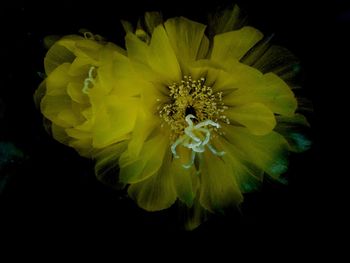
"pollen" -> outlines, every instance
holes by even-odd
[[[188,125],[186,120],[186,116],[192,115],[193,117],[194,124],[196,124],[210,120],[214,123],[222,122],[229,123],[229,119],[223,114],[227,108],[224,104],[222,98],[222,92],[214,92],[212,87],[206,85],[206,78],[201,78],[196,80],[189,76],[184,76],[180,83],[174,83],[168,87],[169,93],[169,99],[167,103],[159,105],[158,109],[160,118],[162,119],[164,123],[170,127],[172,141],[176,141],[180,137],[185,134],[185,130]],[[215,124],[207,129],[217,131],[218,127]]]

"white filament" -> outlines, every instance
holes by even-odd
[[[189,126],[184,129],[185,134],[177,139],[172,145],[171,148],[174,158],[180,158],[176,151],[177,146],[181,144],[181,145],[192,150],[191,155],[191,161],[187,164],[183,165],[184,168],[188,169],[194,164],[195,158],[196,153],[201,153],[205,151],[205,145],[212,153],[217,156],[222,156],[226,153],[222,151],[220,152],[218,151],[209,143],[211,135],[210,130],[204,126],[212,126],[217,128],[221,128],[219,124],[211,120],[206,120],[195,125],[193,124],[192,119],[196,118],[194,115],[190,114],[185,117],[186,122],[187,122]],[[204,139],[200,139],[200,138],[196,136],[194,132],[199,132],[204,135]]]
[[[83,93],[88,94],[89,92],[90,86],[90,82],[93,85],[95,85],[95,81],[93,76],[93,72],[95,69],[95,67],[93,66],[91,66],[88,73],[88,77],[84,80],[84,85],[82,91]]]

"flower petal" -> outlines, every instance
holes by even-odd
[[[293,93],[287,84],[281,79],[273,73],[267,73],[267,74],[260,76],[262,77],[251,75],[251,80],[248,75],[244,78],[247,80],[245,84],[241,81],[235,85],[238,89],[223,98],[226,105],[233,106],[240,105],[253,102],[257,102],[262,103],[269,108],[275,113],[287,116],[293,116],[297,106],[297,101]]]
[[[139,182],[148,178],[155,175],[159,170],[162,166],[165,152],[169,145],[167,138],[162,134],[158,134],[157,136],[147,141],[144,145],[141,151],[139,156],[137,158],[133,158],[133,156],[130,156],[128,152],[124,152],[119,161],[121,170],[120,171],[120,181],[124,183],[134,183]]]
[[[195,171],[194,167],[187,169],[182,166],[189,163],[191,158],[191,152],[189,149],[182,147],[177,148],[178,153],[181,158],[176,159],[175,157],[172,161],[169,170],[169,174],[171,174],[174,182],[174,184],[178,198],[183,202],[189,207],[191,207],[193,203],[195,196],[196,188],[196,184],[192,181],[198,178]]]
[[[65,63],[55,68],[55,70],[50,74],[49,74],[46,80],[46,94],[50,96],[67,95],[67,86],[68,84],[72,79],[68,74],[70,64],[69,63]]]
[[[124,139],[127,138],[134,127],[138,110],[138,98],[125,98],[121,99],[118,97],[113,95],[107,96],[101,96],[95,88],[90,90],[90,96],[95,114],[95,124],[93,128],[93,145],[97,148],[101,148]]]
[[[164,77],[165,84],[169,85],[180,80],[182,76],[179,64],[177,58],[168,38],[167,34],[163,26],[161,25],[154,29],[154,30],[149,48],[150,48],[150,52],[148,54],[148,60],[149,64],[153,70],[159,74]]]
[[[171,153],[169,151],[165,157],[163,163],[158,171],[152,176],[146,180],[141,182],[130,185],[128,191],[129,196],[135,200],[139,206],[148,211],[157,211],[168,208],[176,201],[176,193],[172,179],[172,175],[168,172],[170,164],[171,157]]]
[[[225,133],[225,137],[227,138],[229,142],[242,152],[246,160],[267,172],[271,176],[276,179],[278,179],[279,175],[283,173],[287,170],[288,166],[288,162],[286,157],[288,146],[287,142],[284,137],[277,133],[273,132],[263,136],[256,136],[249,133],[246,128],[230,126],[223,126],[222,128]]]
[[[239,123],[245,126],[252,134],[257,135],[263,135],[269,133],[274,128],[276,124],[276,120],[273,113],[267,107],[260,103],[250,103],[231,108],[225,111],[225,115],[231,120]]]
[[[206,26],[197,22],[192,21],[183,17],[175,17],[177,18],[168,19],[165,23],[165,28],[168,35],[169,40],[178,58],[182,63],[186,63],[194,61],[197,59],[204,58],[208,51],[208,45],[206,48],[201,48],[201,44],[206,42],[203,42],[203,38],[207,38],[204,33]]]
[[[48,75],[59,66],[63,64],[64,63],[72,63],[75,58],[76,57],[73,52],[68,49],[60,44],[59,40],[49,49],[44,59],[44,66],[46,75]]]
[[[262,39],[263,35],[260,31],[252,27],[244,27],[238,30],[225,33],[214,36],[214,43],[212,52],[211,56],[211,60],[225,64],[228,58],[234,58],[240,60],[256,43]]]
[[[237,205],[242,202],[243,198],[240,191],[239,187],[235,179],[234,174],[232,170],[231,164],[223,159],[218,157],[214,155],[209,151],[205,151],[200,162],[200,179],[201,183],[200,192],[200,202],[203,207],[212,212],[223,212],[224,209],[232,206]]]

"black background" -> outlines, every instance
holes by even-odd
[[[320,1],[269,1],[236,1],[248,15],[250,24],[267,34],[275,32],[275,43],[287,47],[301,60],[301,79],[304,95],[313,102],[314,112],[308,116],[312,126],[313,148],[305,153],[291,156],[290,168],[287,174],[289,186],[282,186],[266,181],[261,191],[247,196],[240,212],[221,217],[215,217],[192,232],[183,232],[175,208],[157,213],[149,213],[140,209],[122,193],[110,189],[95,180],[92,162],[81,157],[72,149],[58,143],[48,136],[43,127],[41,114],[34,106],[32,95],[41,80],[37,73],[43,71],[43,58],[46,51],[43,45],[43,38],[50,34],[62,35],[78,33],[78,29],[85,28],[123,46],[123,31],[119,21],[123,19],[135,22],[146,11],[161,10],[165,18],[180,15],[205,23],[208,13],[231,1],[138,1],[132,0],[123,2],[106,0],[78,2],[64,0],[48,2],[17,2],[1,5],[1,77],[0,96],[2,112],[0,116],[0,141],[11,142],[25,154],[25,159],[6,165],[7,182],[1,194],[1,219],[4,227],[12,237],[24,236],[29,240],[35,235],[46,241],[65,236],[66,241],[91,237],[95,234],[113,239],[117,242],[131,238],[136,243],[141,243],[150,238],[181,240],[177,243],[215,243],[221,240],[229,240],[228,245],[234,242],[242,242],[248,246],[265,243],[270,239],[274,240],[268,244],[272,249],[277,245],[283,247],[289,254],[298,247],[308,249],[309,244],[321,243],[327,234],[338,234],[335,221],[341,218],[337,203],[343,193],[335,195],[330,192],[341,185],[338,175],[344,175],[342,167],[344,156],[332,146],[340,144],[345,147],[341,138],[347,134],[340,126],[345,124],[338,114],[345,111],[347,104],[340,103],[345,94],[347,71],[346,67],[350,16],[350,5],[345,1],[333,1],[327,4]],[[330,165],[331,160],[325,154],[330,152],[337,157],[338,165]]]

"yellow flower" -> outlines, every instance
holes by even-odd
[[[133,97],[136,93],[136,88],[125,90],[119,88],[123,80],[123,72],[118,70],[117,63],[124,63],[123,69],[127,70],[125,51],[111,43],[104,42],[99,36],[95,36],[90,33],[85,33],[85,38],[76,35],[66,36],[57,41],[47,52],[44,62],[47,77],[36,92],[35,98],[40,104],[42,113],[51,123],[52,134],[55,139],[74,148],[83,156],[91,157],[95,150],[120,141],[127,139],[135,123],[138,106],[137,100]]]
[[[194,229],[208,212],[222,212],[225,208],[235,206],[241,203],[243,199],[242,193],[256,189],[261,182],[265,173],[277,180],[287,168],[286,154],[292,147],[290,137],[286,138],[282,135],[288,133],[288,129],[281,128],[281,133],[277,132],[278,122],[293,124],[304,117],[295,114],[297,107],[297,101],[291,89],[283,79],[273,72],[267,72],[272,63],[284,61],[280,54],[286,54],[285,50],[274,47],[270,48],[262,33],[255,28],[246,26],[232,31],[237,21],[229,20],[231,12],[227,11],[222,17],[217,19],[210,31],[216,34],[210,39],[205,34],[206,26],[182,17],[169,19],[162,24],[158,13],[147,13],[145,17],[145,28],[140,27],[134,32],[130,24],[124,23],[127,33],[125,40],[128,57],[137,75],[129,78],[129,86],[138,85],[141,89],[141,108],[132,134],[126,150],[118,151],[115,158],[110,157],[115,153],[108,149],[99,159],[98,166],[109,165],[108,158],[114,162],[119,158],[120,173],[119,180],[123,183],[129,185],[128,192],[138,205],[148,211],[157,211],[170,207],[177,199],[186,205],[191,215],[187,226]],[[277,72],[284,67],[284,71],[278,74],[289,77],[285,64],[273,71]]]
[[[182,17],[172,18],[164,22],[159,13],[146,13],[144,21],[134,30],[130,23],[122,22],[126,32],[126,51],[89,34],[87,38],[72,36],[64,37],[51,47],[45,58],[46,79],[36,93],[36,99],[41,101],[41,110],[45,117],[51,121],[52,132],[55,139],[75,148],[82,155],[96,159],[96,174],[99,179],[115,186],[119,183],[128,186],[128,194],[145,210],[156,211],[168,208],[178,201],[188,216],[187,227],[191,229],[199,225],[208,213],[223,212],[227,208],[239,205],[243,199],[243,193],[255,190],[261,183],[265,174],[276,180],[281,180],[280,176],[288,167],[287,157],[288,151],[301,151],[309,148],[309,143],[296,127],[300,125],[308,125],[303,115],[296,113],[298,103],[288,83],[295,73],[295,58],[283,48],[270,46],[270,40],[254,27],[242,26],[238,19],[238,7],[212,18],[209,27]]]

